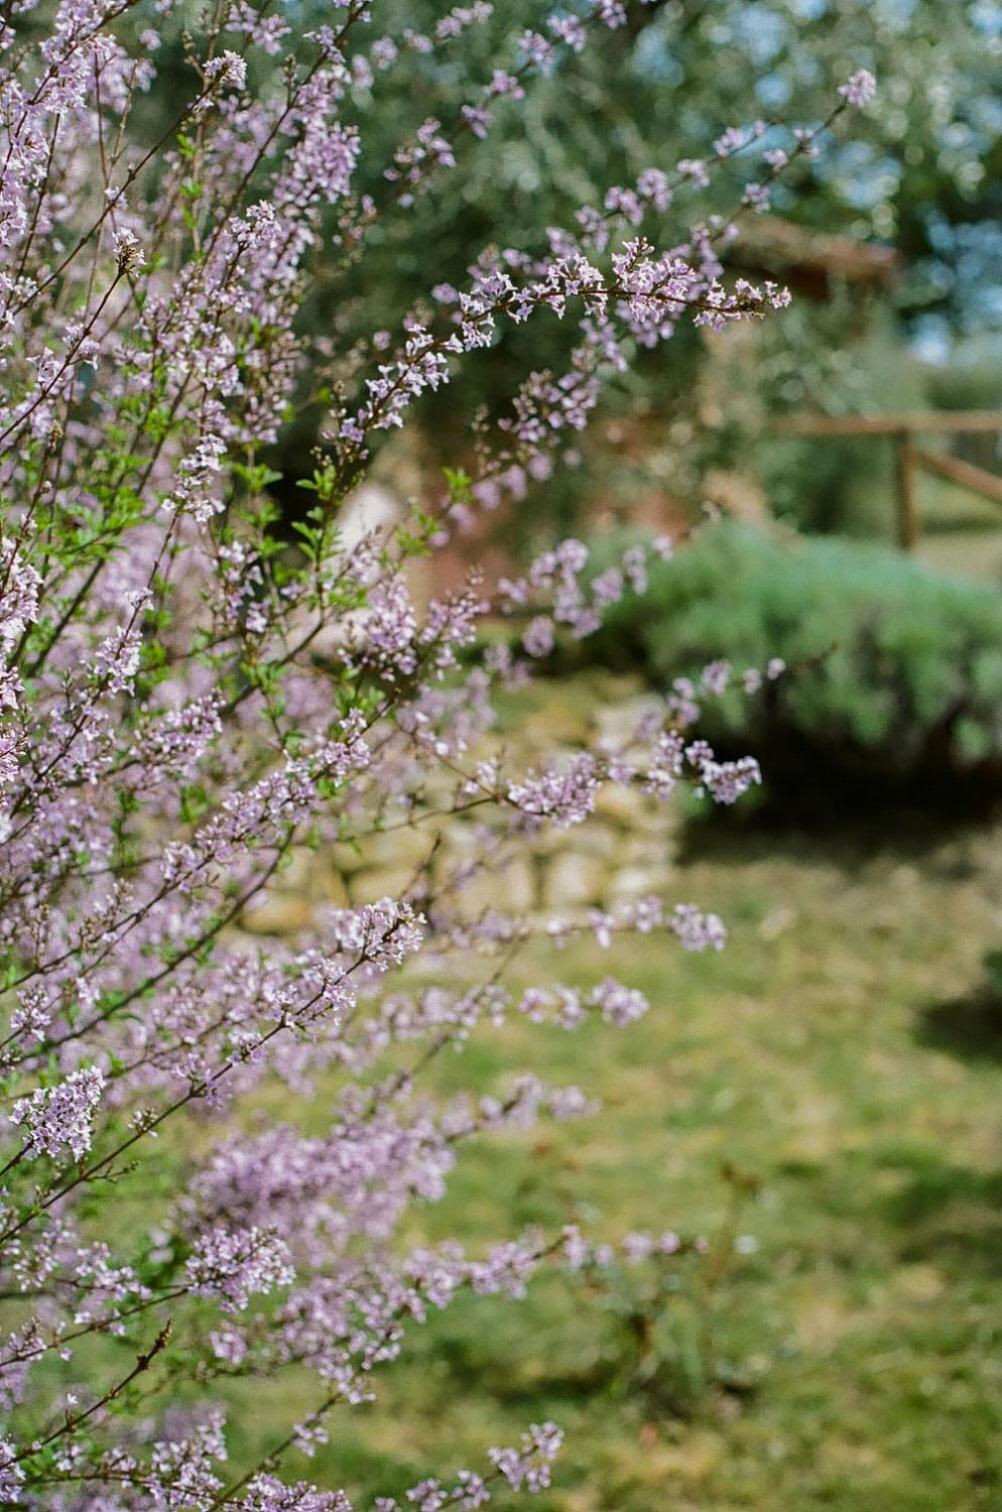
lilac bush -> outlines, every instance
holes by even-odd
[[[443,1050],[515,1015],[574,1028],[594,1016],[625,1028],[648,1010],[643,996],[611,975],[587,993],[551,977],[526,988],[512,972],[527,944],[556,948],[588,932],[610,949],[629,932],[660,933],[687,951],[721,947],[724,926],[690,902],[646,898],[614,914],[538,921],[465,906],[463,891],[477,870],[497,875],[542,827],[584,824],[607,784],[639,787],[665,802],[685,782],[728,804],[758,778],[754,762],[726,763],[687,731],[732,674],[718,664],[643,722],[623,750],[607,744],[527,771],[477,754],[497,690],[518,686],[560,635],[587,636],[622,593],[642,591],[650,553],[636,548],[592,583],[581,543],[555,544],[514,580],[478,579],[419,608],[408,587],[408,565],[567,460],[608,376],[689,319],[718,329],[785,304],[783,289],[725,282],[721,253],[743,214],[701,225],[693,213],[657,244],[645,232],[736,150],[765,151],[744,206],[760,208],[773,178],[811,150],[822,125],[797,131],[781,149],[762,123],[725,132],[705,162],[653,168],[551,234],[536,259],[488,248],[461,289],[438,285],[428,248],[428,301],[351,351],[302,320],[312,251],[322,239],[348,262],[365,256],[366,240],[490,133],[494,107],[626,19],[618,0],[547,16],[451,121],[413,122],[384,168],[381,198],[352,191],[377,75],[414,50],[455,49],[491,8],[480,2],[449,11],[430,37],[376,35],[365,0],[331,5],[329,20],[306,33],[268,4],[221,0],[204,12],[165,0],[62,0],[39,17],[17,0],[0,23],[3,410],[0,416],[0,763],[3,1145],[0,1162],[2,1505],[98,1512],[144,1508],[348,1512],[346,1494],[296,1480],[287,1455],[324,1443],[332,1414],[370,1400],[379,1366],[397,1356],[410,1328],[463,1292],[519,1296],[543,1265],[581,1272],[613,1254],[576,1230],[507,1236],[477,1255],[454,1243],[409,1249],[399,1234],[411,1209],[440,1197],[464,1140],[589,1110],[585,1093],[517,1074],[503,1096],[435,1099],[420,1076]],[[567,373],[528,373],[504,415],[474,418],[476,473],[448,472],[440,496],[348,545],[339,510],[422,391],[447,384],[540,310],[577,322],[581,337]],[[402,896],[328,911],[311,933],[259,949],[238,925],[294,856],[405,827],[428,835],[428,855]],[[560,1430],[531,1424],[519,1446],[485,1447],[482,1466],[412,1487],[406,1505],[432,1512],[546,1487]],[[315,1408],[229,1471],[220,1395],[231,1379],[268,1379],[279,1402],[284,1372],[305,1366],[316,1380]],[[324,450],[311,459],[292,545],[269,495],[268,451],[297,404],[325,404]],[[183,53],[191,86],[169,95],[170,124],[153,142],[134,124],[165,45]],[[431,865],[439,826],[475,824],[479,859],[445,874]],[[327,1132],[306,1136],[291,1118],[320,1085],[331,1109]],[[689,1244],[673,1234],[628,1237],[639,1264]],[[264,1090],[285,1085],[288,1122],[255,1119]],[[859,75],[833,99],[833,115],[868,98],[871,80]],[[367,1506],[389,1512],[399,1504],[372,1487]],[[481,633],[509,614],[509,637]]]

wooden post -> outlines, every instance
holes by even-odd
[[[899,547],[905,551],[912,551],[918,542],[919,526],[915,493],[916,460],[914,448],[909,430],[901,430],[896,433],[895,440],[897,495],[897,534]]]

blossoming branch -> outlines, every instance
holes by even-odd
[[[760,779],[754,760],[722,761],[696,732],[701,704],[739,681],[749,696],[784,669],[713,666],[675,691],[630,740],[522,771],[478,753],[499,690],[519,686],[561,637],[590,635],[620,595],[643,591],[654,543],[593,578],[581,542],[555,543],[517,579],[471,582],[420,609],[409,591],[406,564],[555,469],[636,347],[662,346],[684,320],[719,329],[784,307],[785,290],[727,278],[726,245],[841,111],[867,103],[873,80],[859,72],[833,98],[833,115],[778,142],[763,122],[725,128],[707,159],[658,164],[553,230],[535,255],[486,248],[463,289],[442,285],[427,247],[427,303],[349,354],[303,313],[319,245],[358,260],[385,216],[400,215],[490,134],[494,112],[628,19],[620,0],[559,8],[479,81],[456,119],[406,122],[374,195],[356,189],[378,77],[436,49],[455,53],[492,12],[482,0],[444,14],[430,35],[378,33],[366,0],[335,4],[312,30],[255,0],[221,0],[203,12],[178,0],[64,0],[42,11],[21,0],[0,18],[0,364],[0,970],[0,1389],[7,1426],[0,1447],[2,1505],[90,1512],[142,1509],[350,1512],[345,1491],[300,1479],[288,1462],[326,1441],[332,1415],[367,1401],[410,1330],[462,1292],[519,1297],[542,1266],[578,1273],[615,1257],[575,1229],[501,1237],[483,1253],[410,1247],[400,1238],[408,1212],[441,1196],[466,1139],[591,1111],[587,1092],[516,1073],[502,1095],[433,1098],[421,1076],[441,1050],[515,1017],[575,1029],[595,1016],[625,1030],[649,1010],[644,996],[611,974],[586,993],[549,974],[527,987],[511,975],[527,944],[556,951],[588,931],[607,949],[636,931],[689,951],[721,948],[725,924],[687,900],[647,898],[616,913],[535,921],[463,905],[473,875],[496,872],[542,828],[586,824],[604,788],[626,785],[668,803],[683,785],[728,805]],[[477,475],[457,472],[403,524],[348,541],[340,513],[388,433],[407,423],[422,392],[451,383],[541,311],[576,324],[579,340],[567,373],[527,372],[504,413],[476,430]],[[429,855],[400,896],[328,911],[312,932],[256,949],[238,924],[296,853],[426,825]],[[484,1446],[483,1463],[410,1488],[409,1508],[470,1508],[547,1486],[561,1433],[543,1423],[514,1446]],[[232,1470],[217,1385],[235,1377],[281,1382],[294,1366],[313,1373],[315,1406]],[[271,493],[270,449],[305,398],[321,392],[328,412],[291,545]],[[306,1097],[322,1082],[332,1098],[326,1132],[245,1119],[269,1085]],[[431,866],[435,817],[491,815],[478,859],[445,875]],[[764,159],[727,218],[700,220],[691,199],[723,162],[759,151]],[[630,1263],[667,1264],[699,1242],[670,1232],[623,1239]],[[142,105],[169,50],[187,72],[159,95],[171,117],[152,141]],[[77,1384],[53,1401],[54,1363]],[[390,1512],[399,1504],[374,1486],[367,1506]]]

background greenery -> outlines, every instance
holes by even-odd
[[[755,118],[814,121],[827,116],[836,84],[857,66],[870,66],[880,79],[880,95],[863,120],[844,122],[813,164],[776,190],[775,210],[810,228],[892,245],[903,257],[903,276],[888,305],[832,288],[833,308],[801,300],[795,313],[768,329],[749,395],[738,380],[727,395],[724,426],[707,427],[693,396],[708,350],[696,332],[682,332],[666,351],[644,355],[613,397],[612,412],[646,419],[644,466],[669,451],[671,487],[695,499],[705,467],[735,460],[766,414],[815,403],[833,410],[903,407],[920,384],[902,351],[901,331],[982,337],[1002,319],[996,275],[1002,217],[1002,126],[990,43],[1000,27],[994,8],[964,0],[713,0],[663,0],[633,11],[631,24],[562,64],[551,80],[533,80],[526,103],[500,107],[497,130],[484,145],[466,144],[459,167],[404,217],[390,217],[362,262],[320,304],[326,316],[352,328],[354,296],[360,308],[378,290],[391,329],[404,308],[427,295],[426,247],[434,244],[442,278],[461,284],[469,261],[488,243],[536,248],[547,226],[566,224],[580,203],[599,203],[609,184],[630,183],[643,168],[704,154],[723,126]],[[371,115],[391,132],[430,113],[450,121],[466,93],[448,57],[416,65],[413,81],[376,80]],[[574,336],[555,321],[517,334],[473,372],[467,402],[495,406],[527,366],[558,365]],[[623,482],[621,458],[600,443],[589,450],[585,470],[557,478],[543,502],[565,519],[580,497]],[[485,75],[504,56],[524,25],[539,24],[539,6],[514,0],[471,37]],[[808,527],[826,524],[809,469],[801,469],[799,496],[777,501]],[[753,167],[738,157],[714,181],[716,207],[729,209]],[[444,393],[427,411],[434,435],[447,435],[456,417],[456,396]],[[401,25],[429,24],[437,9],[421,0],[396,0]],[[689,207],[683,191],[654,234],[670,242],[685,224]],[[859,487],[827,505],[828,528],[860,513]],[[841,473],[844,457],[834,455],[828,472]],[[1000,394],[998,364],[987,382]],[[869,339],[873,319],[883,339]],[[780,469],[766,467],[767,486]]]
[[[826,303],[803,299],[782,319],[767,324],[753,373],[722,374],[728,398],[718,421],[708,421],[704,387],[718,358],[700,334],[684,328],[664,351],[640,355],[629,376],[613,383],[604,418],[639,422],[643,440],[628,459],[602,426],[588,443],[583,468],[563,471],[536,495],[530,535],[557,532],[597,497],[655,484],[696,505],[707,468],[744,461],[771,414],[812,405],[829,410],[892,408],[917,400],[925,383],[902,345],[906,335],[939,355],[990,340],[1002,321],[1002,300],[994,272],[1002,244],[1002,114],[994,84],[1001,24],[997,7],[982,0],[661,0],[631,9],[631,24],[559,63],[553,78],[529,80],[527,100],[498,103],[496,125],[486,143],[460,135],[457,167],[437,178],[411,209],[396,206],[382,174],[400,140],[431,115],[450,129],[478,81],[518,55],[517,38],[546,13],[535,0],[508,0],[486,25],[428,56],[412,55],[345,102],[371,144],[356,188],[385,208],[360,257],[345,259],[332,225],[315,264],[305,319],[348,354],[379,325],[393,331],[439,280],[461,285],[474,258],[489,244],[538,249],[549,226],[568,225],[580,204],[600,204],[609,185],[631,183],[641,169],[704,156],[722,128],[754,119],[815,123],[829,113],[837,85],[858,66],[875,70],[881,91],[864,116],[841,122],[818,156],[775,190],[775,211],[813,230],[881,243],[902,254],[901,277],[887,296],[866,297],[831,280]],[[452,388],[427,396],[418,410],[424,456],[431,471],[463,460],[466,421],[480,405],[495,413],[530,367],[561,366],[574,339],[573,325],[542,318],[515,332],[467,371],[461,396]],[[875,529],[863,455],[825,447],[817,469],[796,450],[779,448],[754,459],[775,507],[808,529]],[[300,408],[274,461],[292,477],[320,431],[322,408]],[[163,58],[161,81],[145,109],[152,137],[191,74],[181,56]],[[387,0],[381,11],[391,31],[432,29],[443,8],[432,0]],[[699,211],[732,208],[754,166],[740,154],[719,172]],[[961,360],[968,402],[998,403],[999,363],[977,360]],[[651,234],[668,246],[682,235],[695,204],[685,190]],[[305,32],[320,14],[315,0],[297,0],[289,15]]]
[[[651,683],[667,689],[678,674],[697,675],[708,662],[724,657],[737,668],[764,667],[771,657],[781,657],[789,668],[788,674],[750,699],[736,688],[719,701],[708,700],[703,729],[732,746],[758,752],[779,793],[792,778],[808,784],[832,772],[895,780],[924,777],[955,792],[959,781],[997,783],[1002,775],[1002,601],[996,588],[936,574],[897,551],[828,538],[814,539],[723,522],[707,528],[672,561],[654,568],[648,593],[627,596],[611,609],[601,634],[582,644],[581,656],[615,667],[642,667]],[[829,790],[821,802],[838,807],[838,797]],[[602,544],[611,558],[617,543]]]

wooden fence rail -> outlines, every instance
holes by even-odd
[[[917,461],[924,470],[956,483],[993,501],[1002,504],[1002,476],[959,458],[945,453],[937,453],[920,450],[917,454]]]
[[[1002,504],[1002,476],[950,455],[927,451],[915,446],[914,435],[926,433],[1002,433],[1002,411],[930,411],[866,416],[791,416],[776,422],[775,433],[792,437],[892,437],[895,445],[897,538],[902,550],[913,550],[918,541],[921,527],[916,498],[916,473],[921,469],[967,488],[994,503]]]

